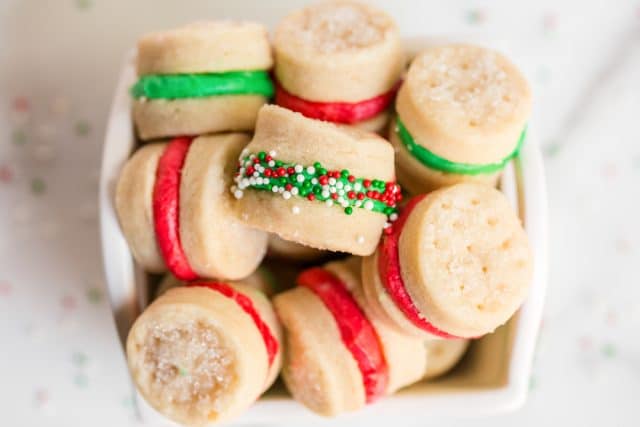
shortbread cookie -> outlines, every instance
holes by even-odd
[[[253,129],[258,110],[275,93],[268,71],[273,62],[266,30],[262,25],[249,22],[215,21],[198,23],[167,31],[149,34],[141,38],[138,44],[137,69],[139,80],[132,88],[134,121],[140,138],[144,140],[156,138],[228,131],[248,131]]]
[[[465,339],[450,339],[446,340],[440,339],[430,339],[425,341],[425,346],[427,350],[427,367],[422,379],[432,379],[440,376],[446,373],[456,366],[463,356],[468,348],[470,341]]]
[[[371,133],[306,118],[300,114],[276,106],[266,105],[260,111],[253,140],[242,153],[232,190],[237,200],[238,215],[247,225],[276,234],[282,238],[316,248],[362,255],[371,254],[375,249],[384,226],[395,213],[395,206],[400,194],[399,187],[394,181],[393,149],[387,141]]]
[[[268,297],[272,296],[282,288],[269,268],[263,265],[261,265],[256,271],[249,276],[245,278],[240,282],[236,282],[230,281],[229,284],[234,284],[241,283],[249,286],[261,292]],[[188,283],[183,282],[171,274],[166,274],[157,286],[155,293],[155,299],[170,289],[188,284]]]
[[[270,258],[288,261],[298,261],[307,262],[321,259],[327,256],[329,252],[325,251],[282,239],[275,234],[271,234],[269,237],[268,246],[268,255]]]
[[[316,4],[290,14],[277,26],[274,37],[275,75],[277,80],[276,103],[311,118],[345,124],[355,124],[381,116],[392,102],[405,62],[397,26],[389,15],[368,5],[352,1],[333,1]],[[385,121],[377,120],[372,131],[380,131],[385,127]]]
[[[235,280],[247,277],[256,269],[266,252],[267,237],[266,233],[250,229],[238,222],[232,211],[229,188],[238,155],[249,139],[245,134],[227,134],[226,135],[199,137],[193,141],[189,138],[177,138],[166,144],[153,144],[144,146],[133,155],[122,171],[116,190],[115,205],[123,233],[131,248],[135,259],[146,270],[156,272],[168,270],[181,280],[193,280],[199,277],[210,277]]]
[[[531,280],[532,270],[532,256],[527,237],[517,216],[504,195],[497,190],[485,185],[466,183],[446,188],[411,199],[387,234],[383,238],[377,252],[363,261],[363,283],[368,302],[376,314],[405,333],[450,338],[473,338],[492,332],[510,318],[523,302]]]
[[[353,257],[345,261],[333,262],[321,268],[316,267],[305,271],[298,278],[298,287],[275,297],[274,304],[285,329],[286,349],[283,368],[283,378],[293,397],[318,414],[332,416],[344,412],[356,410],[371,402],[404,386],[417,381],[425,374],[426,351],[422,340],[399,333],[386,325],[368,317],[360,280],[360,258]]]
[[[444,186],[466,181],[495,185],[504,166],[517,154],[525,138],[526,124],[531,112],[531,94],[527,81],[517,68],[499,52],[471,45],[451,45],[428,48],[414,59],[398,94],[396,102],[397,116],[391,130],[390,138],[397,151],[396,160],[400,182],[414,193],[423,193]]]
[[[264,295],[246,284],[228,284],[220,282],[196,282],[187,286],[170,289],[153,302],[134,323],[127,340],[127,358],[132,377],[139,392],[151,406],[170,419],[185,425],[207,425],[231,419],[247,408],[273,383],[281,367],[281,331],[272,307]]]

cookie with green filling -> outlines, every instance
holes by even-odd
[[[262,25],[249,22],[215,21],[196,23],[172,30],[144,35],[138,42],[136,66],[139,80],[129,89],[133,100],[133,115],[139,137],[144,140],[183,135],[195,135],[228,131],[249,131],[253,129],[259,108],[273,96],[274,88],[268,72],[273,62],[266,30]]]
[[[390,129],[390,140],[395,145],[398,178],[403,187],[413,193],[421,193],[457,183],[471,181],[495,186],[504,166],[517,155],[526,138],[526,129],[531,110],[532,98],[529,86],[524,76],[505,56],[493,50],[471,45],[447,45],[426,49],[413,60],[396,99],[397,115]]]

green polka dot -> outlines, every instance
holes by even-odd
[[[88,379],[86,375],[82,373],[78,374],[74,377],[74,384],[79,387],[82,388],[86,388],[88,385]]]
[[[87,136],[90,132],[90,124],[85,120],[80,120],[76,123],[75,127],[75,131],[78,136]]]
[[[544,153],[545,157],[552,158],[556,156],[560,151],[561,150],[561,146],[560,144],[556,142],[552,142],[552,143],[547,144],[544,149]]]
[[[179,370],[180,377],[181,376],[185,376],[189,375],[189,372],[184,368],[180,367]]]
[[[14,144],[19,145],[24,145],[27,141],[26,133],[22,130],[14,130],[12,134],[12,140]]]
[[[93,4],[92,0],[76,0],[75,3],[76,3],[76,7],[80,10],[85,10],[90,9]]]
[[[32,178],[30,185],[32,193],[39,195],[44,194],[46,191],[46,183],[40,178],[34,178],[33,180]]]
[[[89,289],[88,289],[86,293],[86,296],[89,302],[93,304],[97,304],[101,302],[103,298],[103,294],[101,289],[93,287]]]
[[[74,352],[72,356],[72,361],[75,366],[81,367],[87,364],[88,359],[85,353],[81,352]]]
[[[633,167],[636,171],[640,171],[640,155],[638,155],[634,157],[633,162]]]
[[[484,15],[480,10],[474,9],[469,11],[468,11],[466,15],[466,20],[468,24],[474,25],[482,23],[484,19]]]
[[[610,343],[605,343],[607,344],[603,345],[601,350],[604,357],[610,359],[615,358],[616,354],[616,349],[614,345]]]
[[[529,383],[529,390],[531,391],[535,389],[536,389],[537,385],[537,379],[536,377],[532,375],[530,378]]]
[[[125,396],[121,401],[122,406],[126,408],[127,409],[133,409],[135,406],[135,400],[133,396]]]

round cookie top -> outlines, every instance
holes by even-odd
[[[138,41],[137,68],[138,75],[159,74],[204,73],[269,69],[273,63],[267,32],[261,24],[242,21],[209,21],[194,23],[174,29],[145,35]]]
[[[386,13],[361,3],[350,1],[335,1],[316,4],[293,13],[286,17],[277,28],[274,41],[276,49],[310,57],[344,54],[352,55],[364,50],[373,49],[391,38],[397,37],[397,28],[394,22]]]
[[[357,177],[391,181],[395,179],[395,173],[393,161],[393,148],[387,141],[377,135],[356,128],[336,125],[332,123],[307,118],[301,114],[275,105],[264,105],[259,112],[254,137],[246,149],[252,153],[276,151],[278,159],[289,162],[297,162],[307,167],[319,161],[326,169],[347,169]]]
[[[472,45],[449,45],[429,48],[416,57],[409,68],[397,105],[400,117],[416,140],[437,154],[454,161],[472,163],[491,163],[506,157],[514,148],[531,112],[531,93],[527,81],[517,68],[504,55],[492,50]]]
[[[399,242],[399,253],[402,275],[407,290],[418,309],[437,327],[454,335],[464,337],[475,337],[491,332],[510,318],[522,303],[526,295],[532,277],[532,255],[527,236],[517,216],[504,195],[492,187],[476,184],[465,183],[439,190],[430,194],[415,206],[402,230]]]

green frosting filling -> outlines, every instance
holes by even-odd
[[[523,130],[513,152],[497,163],[483,164],[477,164],[459,163],[451,161],[439,156],[420,145],[415,142],[412,136],[398,117],[396,121],[396,132],[400,140],[408,151],[419,161],[424,165],[432,169],[448,173],[468,175],[490,174],[502,170],[511,159],[517,156],[523,144],[526,137],[526,126]]]
[[[256,71],[235,71],[219,73],[160,75],[147,75],[140,77],[136,84],[131,87],[130,93],[134,98],[163,99],[198,98],[222,95],[237,95],[254,94],[261,95],[267,98],[272,98],[274,91],[274,87],[267,71],[258,70]]]

